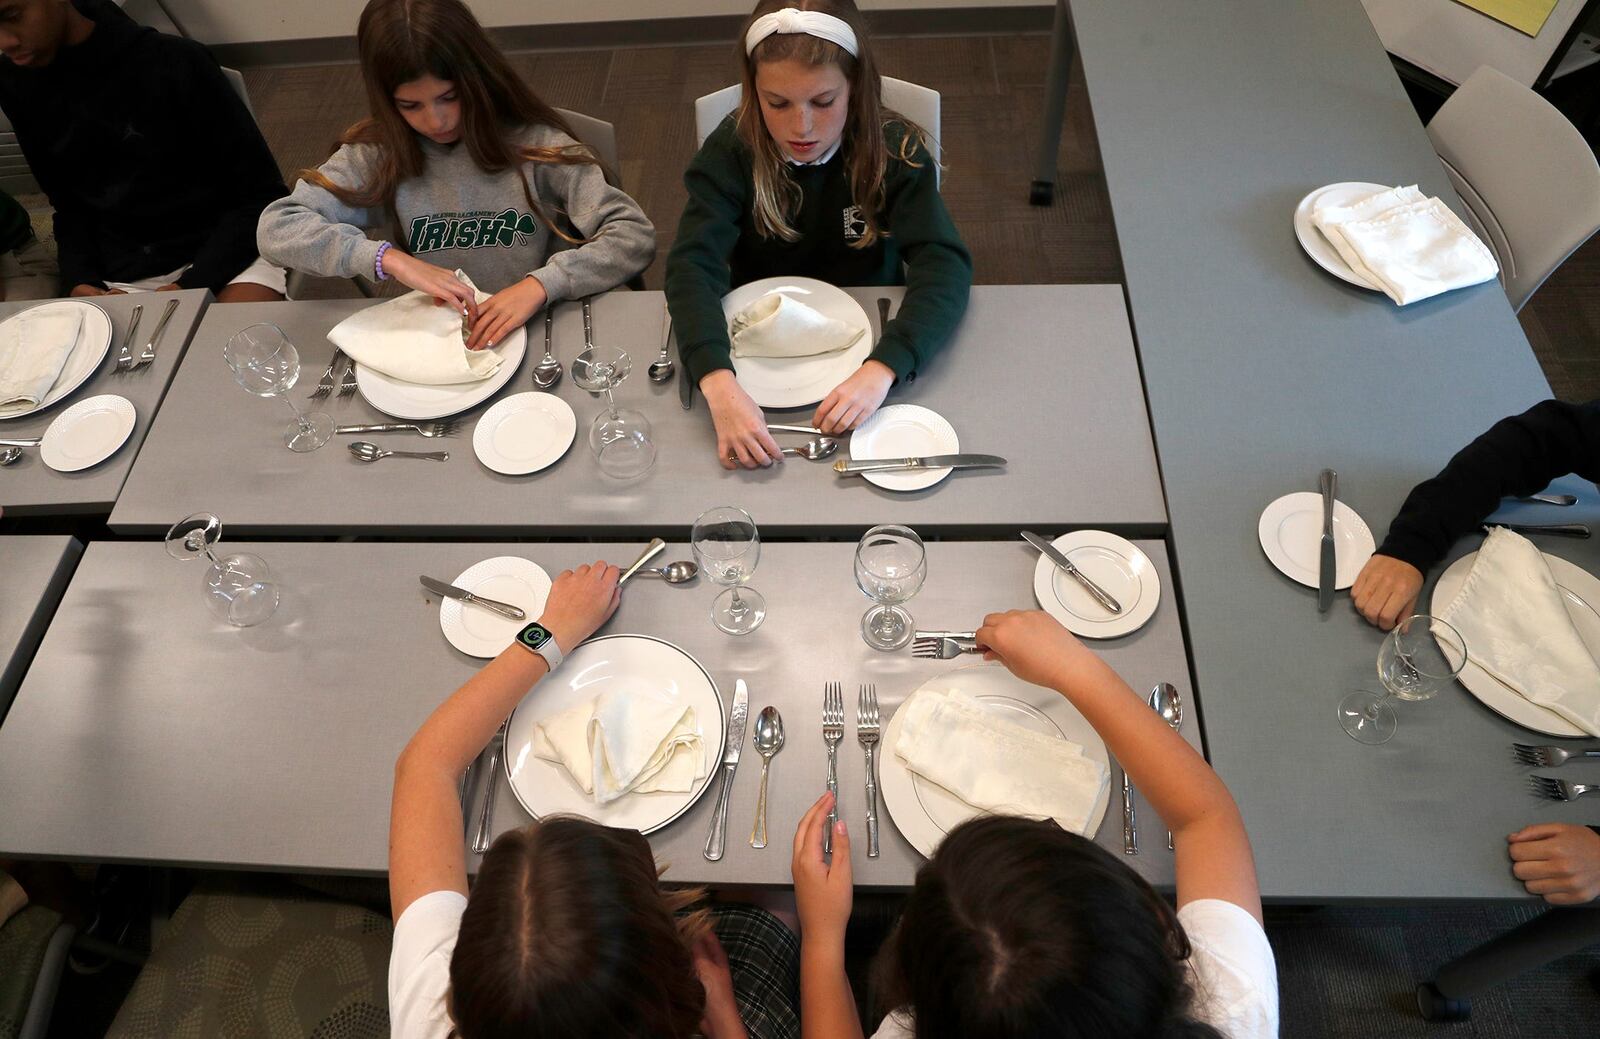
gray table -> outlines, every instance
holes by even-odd
[[[156,294],[150,293],[97,297],[91,300],[111,317],[113,332],[111,347],[97,372],[64,401],[27,417],[0,421],[0,437],[40,437],[59,414],[76,401],[100,394],[119,394],[133,403],[137,414],[135,427],[123,447],[108,460],[77,473],[54,472],[40,460],[38,448],[27,449],[22,459],[0,472],[0,503],[9,515],[109,514],[152,425],[153,420],[211,294],[205,289]],[[163,335],[155,361],[133,374],[115,374],[112,370],[135,305],[144,306],[134,350],[136,354],[148,340],[167,303],[175,297],[180,303]],[[0,319],[38,305],[40,301],[0,303]]]
[[[1508,743],[1528,736],[1455,691],[1423,705],[1402,705],[1400,733],[1384,747],[1359,746],[1338,728],[1333,707],[1346,692],[1372,680],[1381,635],[1357,618],[1343,593],[1328,616],[1316,613],[1314,590],[1295,585],[1268,565],[1256,538],[1257,519],[1267,503],[1285,492],[1314,489],[1322,466],[1340,470],[1340,496],[1366,518],[1380,539],[1407,491],[1495,420],[1549,396],[1548,387],[1499,285],[1486,284],[1401,309],[1325,275],[1299,250],[1290,217],[1299,198],[1322,183],[1354,179],[1410,184],[1460,205],[1357,0],[1304,3],[1246,0],[1227,9],[1179,0],[1076,0],[1071,11],[1101,144],[1171,517],[1171,536],[1212,762],[1236,794],[1251,832],[1264,894],[1281,900],[1525,897],[1508,869],[1503,835],[1553,811],[1531,800],[1509,757]]]
[[[70,536],[0,535],[0,612],[0,723],[4,720],[6,713],[59,602],[82,550],[82,545]]]
[[[620,482],[600,474],[584,437],[601,404],[564,377],[557,391],[578,414],[578,439],[559,463],[541,473],[520,477],[501,476],[480,465],[471,448],[472,430],[489,402],[466,413],[458,437],[424,443],[416,436],[367,437],[392,447],[449,448],[447,464],[391,459],[365,467],[345,451],[346,436],[308,456],[290,454],[277,439],[286,411],[280,403],[246,398],[216,354],[229,335],[252,321],[278,321],[302,351],[302,400],[332,354],[326,331],[367,301],[335,301],[231,306],[210,312],[110,523],[117,532],[158,533],[185,512],[208,508],[238,533],[586,534],[596,528],[629,533],[686,532],[696,515],[712,505],[734,502],[749,509],[767,533],[837,533],[892,519],[921,528],[1013,531],[1027,525],[1103,526],[1134,536],[1161,532],[1164,508],[1121,289],[1115,286],[988,287],[974,288],[970,311],[948,351],[912,384],[889,398],[933,407],[956,425],[964,449],[1008,456],[1008,470],[956,473],[931,490],[901,495],[834,474],[827,465],[794,459],[768,472],[726,472],[716,462],[711,418],[698,392],[692,412],[680,408],[677,383],[652,385],[643,371],[660,348],[664,307],[660,292],[615,292],[595,300],[596,341],[627,348],[635,371],[617,393],[618,403],[647,413],[659,448],[656,466],[638,481]],[[558,306],[554,335],[557,356],[568,366],[583,344],[579,306]],[[384,420],[359,397],[323,403],[341,425]],[[534,322],[535,338],[514,380],[497,397],[532,389],[528,374],[541,353],[542,322]],[[875,297],[902,289],[856,290],[876,323]],[[809,420],[807,410],[777,413],[790,423]]]
[[[439,629],[437,603],[415,584],[418,571],[450,577],[483,557],[523,552],[551,571],[595,558],[596,545],[283,543],[256,545],[287,588],[279,613],[264,626],[234,631],[212,622],[201,599],[199,567],[170,560],[154,543],[91,544],[0,735],[0,782],[8,807],[0,816],[0,855],[329,872],[383,872],[393,761],[422,719],[481,664],[451,649]],[[709,622],[710,584],[675,588],[643,580],[632,586],[606,632],[644,632],[670,640],[701,658],[729,700],[737,677],[750,682],[752,709],[776,703],[785,715],[788,745],[772,764],[768,849],[748,848],[760,761],[747,747],[732,794],[727,857],[717,865],[702,857],[715,791],[653,840],[676,881],[787,884],[790,838],[802,812],[823,789],[825,764],[820,728],[822,681],[875,682],[886,712],[928,677],[962,664],[875,653],[860,640],[856,624],[867,603],[852,584],[849,544],[767,545],[753,583],[768,599],[765,627],[743,640],[723,636]],[[940,542],[930,544],[928,582],[910,607],[923,624],[953,628],[975,624],[988,609],[1030,606],[1034,554],[1020,543]],[[1189,691],[1174,597],[1168,593],[1143,631],[1096,646],[1140,690],[1166,679]],[[920,859],[886,820],[877,861],[856,856],[857,880],[866,885],[908,885]],[[863,834],[863,763],[852,720],[839,756],[842,801],[854,834]],[[1171,885],[1173,868],[1154,813],[1142,800],[1143,852],[1129,862],[1159,884]],[[528,820],[502,784],[494,823],[500,831]],[[1114,799],[1099,840],[1120,853],[1120,815]],[[1168,589],[1171,577],[1160,542],[1144,542]],[[625,563],[637,546],[611,545],[606,554]],[[1199,744],[1199,720],[1191,710],[1184,734]]]

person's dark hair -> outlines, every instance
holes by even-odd
[[[580,818],[552,817],[500,836],[484,857],[465,910],[450,967],[450,1013],[459,1039],[677,1039],[695,1034],[703,1012],[705,994],[693,965],[691,946],[709,927],[705,912],[674,916],[700,899],[699,891],[663,888],[647,841],[636,831],[606,827]]]
[[[887,1006],[911,1009],[918,1039],[1222,1039],[1220,1032],[1189,1017],[1193,995],[1186,973],[1189,944],[1170,906],[1135,872],[1100,847],[1051,823],[1001,816],[974,819],[952,830],[919,874],[901,919],[879,956],[875,974]]]

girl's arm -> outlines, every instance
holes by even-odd
[[[581,298],[616,288],[646,269],[654,258],[656,246],[655,228],[635,200],[606,182],[601,167],[593,164],[574,165],[532,164],[525,168],[532,183],[541,185],[540,200],[561,209],[581,237],[593,240],[583,244],[553,252],[531,276],[541,283],[550,302]],[[569,137],[555,137],[553,145],[574,144]]]
[[[823,839],[834,795],[826,793],[813,804],[797,828],[791,865],[801,932],[801,1022],[803,1039],[861,1039],[863,1034],[845,967],[845,934],[854,898],[849,837],[842,817],[834,825],[832,862],[828,862],[823,855]]]
[[[324,277],[374,277],[374,263],[380,243],[366,238],[365,229],[377,225],[368,209],[346,205],[330,192],[302,179],[288,195],[268,205],[260,216],[256,236],[259,254],[270,263]],[[365,145],[344,145],[320,167],[320,172],[339,186],[360,187],[372,174],[373,147]]]
[[[1109,667],[1048,615],[1037,611],[990,614],[975,637],[986,648],[986,659],[998,659],[1022,680],[1058,690],[1083,714],[1174,834],[1178,905],[1209,897],[1239,905],[1260,921],[1262,912],[1252,852],[1240,813],[1228,790],[1203,758]]]
[[[451,890],[467,894],[465,852],[462,838],[464,825],[457,787],[465,767],[491,739],[497,728],[531,687],[547,674],[545,658],[514,642],[437,708],[412,738],[396,763],[391,810],[389,861],[391,909],[396,921],[411,903],[432,891]],[[612,615],[620,600],[618,568],[602,562],[563,572],[555,581],[539,622],[554,635],[557,646],[569,653]]]

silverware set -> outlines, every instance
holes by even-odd
[[[1535,745],[1512,743],[1512,754],[1517,763],[1533,767],[1548,768],[1558,767],[1572,760],[1600,760],[1600,746],[1566,747],[1551,745]],[[1577,783],[1548,776],[1530,775],[1529,780],[1533,790],[1539,797],[1559,801],[1573,801],[1580,797],[1600,792],[1600,784]]]
[[[142,316],[143,304],[136,304],[133,309],[129,326],[112,369],[114,373],[126,374],[149,366],[157,358],[157,350],[165,330],[180,301],[172,298],[167,304],[154,330],[141,351],[137,355],[133,353],[132,347]]]
[[[1119,602],[1085,574],[1049,541],[1030,531],[1024,530],[1019,533],[1023,540],[1046,556],[1055,566],[1074,580],[1095,599],[1099,605],[1114,615],[1121,615],[1122,607]]]
[[[864,750],[866,766],[866,806],[868,858],[879,857],[878,792],[876,752],[881,739],[881,715],[874,684],[863,684],[859,686],[856,720],[857,740]],[[827,790],[834,795],[834,804],[829,814],[824,839],[824,854],[831,854],[833,850],[832,830],[838,818],[838,791],[837,750],[844,737],[845,713],[842,683],[830,682],[825,684],[822,712],[822,734],[827,750]]]
[[[340,350],[336,349],[316,388],[309,398],[315,400],[327,398],[334,393],[336,388],[338,396],[342,399],[352,397],[358,388],[355,373],[355,362]],[[346,362],[342,378],[335,378],[335,372],[342,359]]]

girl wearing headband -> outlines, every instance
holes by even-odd
[[[762,0],[740,39],[743,95],[738,110],[708,137],[684,177],[689,196],[667,264],[667,300],[690,377],[698,381],[716,425],[718,456],[725,468],[764,466],[783,458],[760,409],[733,378],[728,330],[719,300],[733,287],[772,276],[808,276],[843,286],[906,284],[905,300],[866,361],[820,403],[811,421],[826,433],[852,430],[878,409],[892,384],[912,381],[946,342],[964,312],[971,281],[971,261],[938,192],[933,144],[921,127],[882,106],[881,86],[859,12],[851,0]]]

